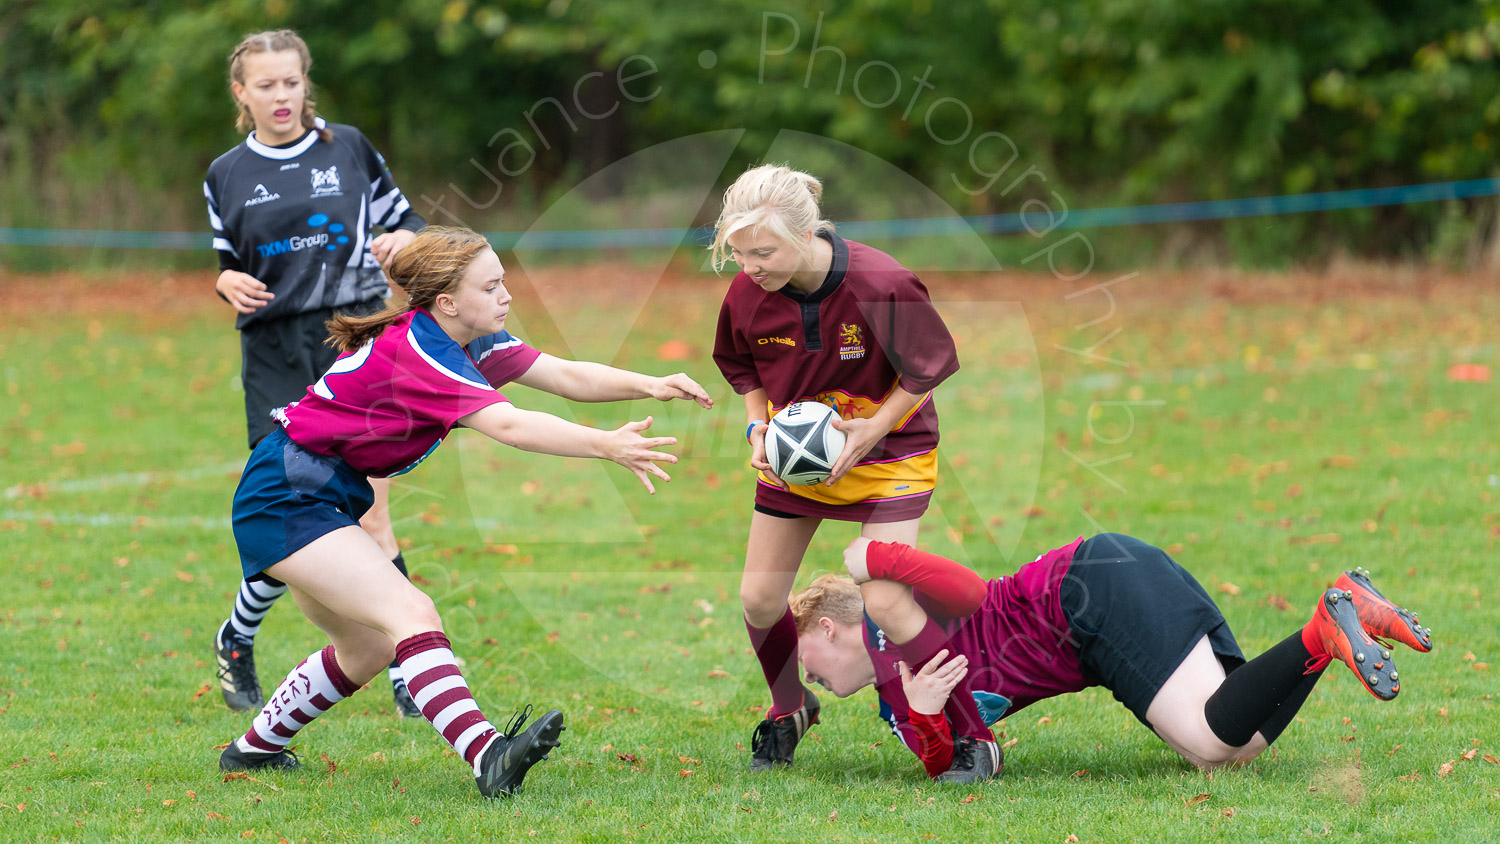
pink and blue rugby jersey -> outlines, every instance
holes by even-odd
[[[505,332],[480,338],[463,347],[447,335],[429,313],[419,308],[402,316],[376,339],[340,357],[301,400],[273,413],[291,440],[316,453],[341,457],[354,469],[372,477],[390,477],[411,470],[436,448],[460,418],[507,399],[495,388],[525,374],[541,353]]]

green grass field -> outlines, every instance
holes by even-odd
[[[742,409],[707,357],[723,282],[683,269],[656,287],[642,310],[608,292],[609,269],[588,304],[553,316],[518,278],[517,327],[544,349],[661,373],[683,368],[710,388],[719,406],[572,405],[511,389],[512,400],[604,426],[655,413],[658,430],[681,437],[675,479],[653,499],[616,467],[516,453],[461,432],[393,491],[394,513],[415,578],[435,598],[480,703],[498,724],[526,702],[567,711],[565,745],[529,776],[524,796],[499,803],[479,799],[466,768],[424,721],[398,721],[382,679],[298,735],[302,772],[224,781],[215,749],[244,731],[249,718],[224,708],[214,680],[208,639],[229,608],[239,571],[226,516],[244,450],[237,337],[206,276],[13,278],[0,285],[0,563],[0,818],[6,840],[774,840],[1103,841],[1329,837],[1377,840],[1488,840],[1500,805],[1500,724],[1494,698],[1500,640],[1493,561],[1500,538],[1500,453],[1495,434],[1495,384],[1450,380],[1452,364],[1500,365],[1494,339],[1500,308],[1492,279],[1366,269],[1272,277],[1143,275],[1090,294],[1107,276],[1068,282],[1017,275],[928,279],[959,341],[963,370],[938,392],[945,442],[939,500],[924,522],[922,544],[996,577],[1079,535],[1121,530],[1167,548],[1217,599],[1249,655],[1303,625],[1315,598],[1345,567],[1368,566],[1387,595],[1418,610],[1437,642],[1430,656],[1400,650],[1401,697],[1382,705],[1334,665],[1284,738],[1252,768],[1205,775],[1189,767],[1100,689],[1015,712],[1002,726],[1008,747],[1004,780],[972,789],[935,787],[877,719],[873,693],[831,701],[788,772],[748,776],[748,737],[768,698],[741,625],[736,589],[750,510]],[[323,641],[287,600],[270,614],[256,648],[265,690]],[[835,569],[852,527],[830,523],[817,538],[803,576]]]

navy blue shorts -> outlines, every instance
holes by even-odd
[[[1085,676],[1105,687],[1145,725],[1151,727],[1145,715],[1152,700],[1198,642],[1207,635],[1213,652],[1228,673],[1246,661],[1221,611],[1198,582],[1162,550],[1132,537],[1107,532],[1088,539],[1078,549],[1059,591],[1059,600],[1077,646],[1080,667]]]
[[[279,426],[259,443],[246,466],[233,501],[232,524],[245,578],[251,578],[322,536],[343,527],[354,526],[373,504],[373,491],[366,477],[340,458],[316,454],[293,442]]]

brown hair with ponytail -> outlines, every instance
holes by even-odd
[[[246,36],[231,54],[229,61],[229,79],[233,82],[245,85],[244,56],[255,53],[293,51],[298,53],[304,78],[308,76],[312,63],[309,47],[294,30],[284,29],[256,33]],[[300,122],[305,129],[316,129],[321,140],[331,143],[333,136],[331,130],[324,128],[318,129],[316,123],[317,114],[312,83],[308,78]],[[255,128],[252,114],[246,105],[236,100],[236,129],[243,133],[248,133]]]
[[[407,312],[432,305],[440,294],[455,292],[469,266],[478,255],[492,247],[483,236],[467,228],[430,226],[424,229],[392,259],[387,269],[388,278],[402,293],[393,297],[382,311],[366,316],[336,315],[325,324],[330,336],[326,342],[341,352],[352,351],[378,337],[386,328]]]

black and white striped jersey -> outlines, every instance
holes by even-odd
[[[256,141],[254,133],[212,163],[203,187],[221,269],[244,271],[266,284],[276,298],[252,314],[239,314],[237,326],[381,298],[388,292],[384,274],[369,249],[373,228],[418,230],[426,224],[397,187],[382,156],[355,126],[326,124],[333,134],[332,142],[323,142],[313,130],[293,144],[273,148]]]

